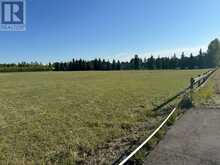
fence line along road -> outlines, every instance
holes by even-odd
[[[199,76],[195,78],[191,78],[190,81],[190,83],[188,87],[178,93],[174,96],[170,98],[166,101],[161,104],[152,110],[154,111],[158,110],[165,106],[169,103],[176,99],[178,97],[190,91],[191,90],[195,89],[199,87],[207,81],[208,79],[217,69],[213,69],[215,70],[210,70],[204,73],[202,74],[204,75],[199,75]]]
[[[172,101],[178,97],[182,95],[187,93],[188,91],[192,91],[194,89],[198,89],[204,85],[207,82],[208,78],[218,69],[216,69],[205,72],[203,75],[199,75],[199,76],[195,78],[191,78],[190,83],[190,84],[187,88],[180,92],[176,95],[169,99],[165,102],[160,105],[156,108],[153,110],[157,110],[165,106]],[[132,152],[127,156],[126,157],[122,156],[113,163],[113,165],[120,164],[118,165],[123,165],[139,151],[147,142],[151,140],[152,137],[163,127],[173,114],[176,110],[177,108],[175,107],[167,117],[155,131],[140,145]]]

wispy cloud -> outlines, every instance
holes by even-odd
[[[157,56],[164,57],[170,57],[174,55],[174,53],[178,56],[176,57],[180,57],[182,52],[184,52],[186,56],[189,56],[191,52],[193,55],[197,55],[200,49],[204,50],[202,51],[207,51],[207,46],[205,45],[201,45],[199,46],[192,47],[172,48],[164,50],[155,51],[149,52],[151,51],[135,52],[135,51],[133,52],[131,51],[119,53],[108,58],[108,59],[112,60],[113,59],[119,59],[121,61],[127,61],[131,59],[134,55],[134,54],[138,54],[140,56],[138,57],[145,58],[145,57],[147,58],[151,56],[152,54],[155,57],[159,57]]]

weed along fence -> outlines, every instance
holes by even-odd
[[[214,70],[210,70],[195,78],[191,78],[190,81],[189,86],[166,101],[152,110],[156,111],[166,106],[170,103],[176,99],[180,96],[184,95],[190,92],[195,91],[199,89],[207,82],[209,78],[217,69],[212,69]],[[167,122],[171,117],[177,109],[177,107],[175,107],[163,121],[151,134],[147,139],[142,142],[139,146],[135,145],[130,146],[128,150],[117,159],[113,164],[114,165],[123,165],[127,163],[140,149],[150,141]]]

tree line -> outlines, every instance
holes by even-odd
[[[68,62],[55,62],[53,65],[54,70],[57,71],[80,71],[97,70],[121,70],[121,63],[118,59],[117,63],[114,59],[112,62],[99,59],[95,59],[90,61],[83,60],[81,59],[77,60],[73,59],[72,61]]]
[[[29,62],[31,63],[24,62],[20,62],[22,63],[14,64],[16,63],[6,64],[0,64],[0,72],[27,72],[44,71],[52,71],[53,69],[53,67],[51,63],[45,65],[41,63],[35,62]]]
[[[154,58],[156,57],[152,56],[149,58],[145,58],[143,59],[136,55],[128,62],[122,62],[114,60],[112,62],[100,59],[97,59],[89,61],[84,60],[80,59],[79,60],[73,59],[72,61],[66,62],[57,62],[53,64],[53,67],[55,71],[75,71],[98,70],[123,70],[136,69],[134,70],[143,69],[147,69],[151,70],[158,69],[192,69],[213,68],[219,66],[220,58],[220,43],[218,39],[215,39],[209,44],[207,52],[203,52],[200,48],[199,54],[195,56],[191,53],[189,57],[184,54],[184,52],[182,53],[180,58],[178,58],[175,53],[172,57],[160,57]]]
[[[179,59],[176,55],[175,53],[172,57],[160,57],[154,58],[154,55],[149,58],[145,58],[143,59],[136,55],[128,62],[122,62],[114,60],[112,62],[108,61],[106,61],[103,59],[97,59],[89,61],[84,60],[80,59],[79,60],[73,59],[72,61],[66,62],[57,62],[53,64],[53,67],[55,71],[78,71],[99,70],[133,70],[146,69],[150,70],[159,69],[193,69],[204,68],[208,68],[212,67],[207,61],[206,59],[208,59],[208,55],[204,53],[203,53],[201,49],[200,52],[198,56],[193,56],[193,54],[190,55],[190,57],[185,56],[184,51]]]
[[[218,67],[220,63],[220,42],[217,38],[210,43],[206,52],[203,52],[201,49],[195,57],[191,52],[190,56],[186,56],[183,52],[179,58],[175,53],[172,57],[159,57],[155,58],[153,55],[149,58],[145,58],[143,59],[136,55],[129,61],[125,62],[121,62],[118,60],[113,60],[111,61],[103,59],[85,60],[81,59],[77,60],[78,59],[73,59],[67,62],[58,62],[46,64],[35,62],[28,63],[24,62],[16,64],[0,64],[0,72],[14,72],[37,71],[75,71],[104,70],[108,71],[109,70],[131,70],[146,69],[150,70],[159,69],[192,69],[211,68]]]

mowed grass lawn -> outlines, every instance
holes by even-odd
[[[149,112],[153,107],[154,104],[158,104],[182,89],[188,84],[190,77],[195,76],[205,71],[203,70],[194,70],[192,71],[129,71],[107,72],[47,72],[25,73],[4,73],[0,74],[0,164],[69,164],[73,164],[80,160],[85,158],[84,152],[96,149],[97,145],[104,144],[108,141],[127,135],[131,127],[145,121],[151,117]]]

